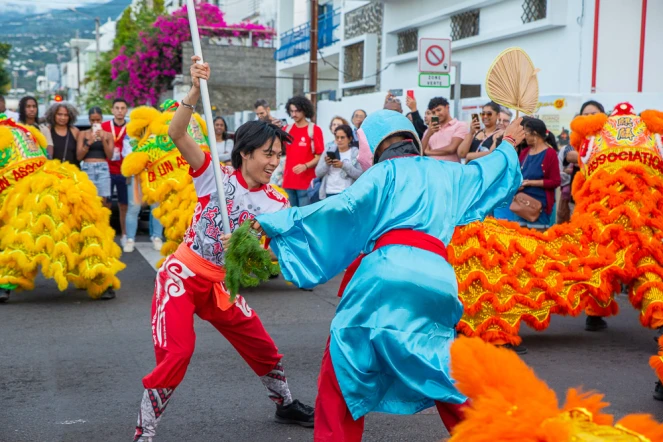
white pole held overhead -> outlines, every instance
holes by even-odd
[[[208,144],[210,144],[210,152],[212,159],[212,163],[220,206],[224,233],[229,234],[231,233],[226,204],[226,198],[222,180],[222,174],[217,150],[209,141],[213,139],[211,135],[214,129],[214,124],[208,88],[206,80],[200,79],[200,85],[203,108],[208,135]],[[195,8],[194,0],[187,0],[187,9],[193,47],[194,55],[200,57],[199,64],[203,64],[202,52]]]

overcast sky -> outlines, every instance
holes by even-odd
[[[69,7],[73,7],[89,5],[108,2],[110,0],[0,0],[0,13],[5,12],[38,13],[47,11],[51,9],[65,9]]]

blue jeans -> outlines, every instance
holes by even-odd
[[[127,239],[135,240],[138,226],[138,220],[142,204],[135,204],[133,196],[133,188],[135,181],[132,177],[127,187],[128,189],[128,208],[125,221],[126,229]],[[163,227],[160,223],[157,218],[152,215],[152,210],[159,206],[157,203],[150,205],[151,210],[149,228],[150,234],[150,238],[157,237],[162,239],[163,231]]]
[[[534,223],[530,223],[530,222],[512,212],[507,206],[503,208],[496,208],[493,215],[495,218],[529,224],[537,224],[550,225],[550,216],[544,211],[541,212],[539,217]]]
[[[86,173],[97,189],[98,195],[103,198],[109,198],[111,194],[111,176],[109,170],[108,164],[106,161],[100,162],[87,162],[83,161],[81,164],[81,170]]]
[[[308,191],[304,190],[284,189],[287,193],[290,204],[293,207],[302,207],[306,206],[310,204],[310,200],[307,192]]]

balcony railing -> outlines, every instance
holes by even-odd
[[[301,25],[281,34],[280,39],[280,47],[275,52],[274,57],[277,61],[281,61],[304,54],[310,51],[310,22]],[[339,27],[341,18],[340,9],[336,9],[318,17],[318,49],[330,46],[339,41],[334,31]]]

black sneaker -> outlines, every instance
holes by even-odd
[[[528,353],[528,350],[526,346],[520,345],[506,344],[505,344],[497,346],[499,347],[511,350],[515,352],[515,353],[519,355],[523,355]]]
[[[657,381],[655,385],[655,389],[653,395],[654,399],[658,400],[659,401],[663,401],[663,385],[661,381]]]
[[[117,296],[112,288],[108,288],[102,295],[100,298],[102,300],[110,300],[115,298]]]
[[[587,316],[586,320],[585,331],[599,331],[607,328],[607,323],[602,317],[598,316]]]
[[[314,408],[304,404],[295,399],[289,406],[276,405],[275,421],[278,423],[287,424],[296,424],[304,427],[311,428],[314,426]]]
[[[11,291],[6,289],[0,289],[0,303],[4,303],[8,301],[9,300]]]

